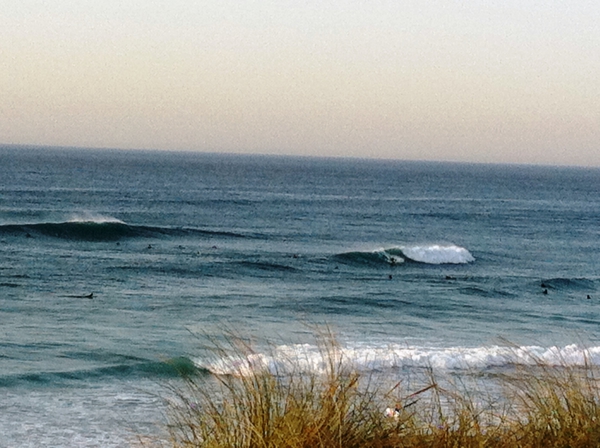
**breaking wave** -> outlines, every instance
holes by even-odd
[[[407,261],[420,263],[437,265],[442,264],[465,264],[475,261],[473,255],[465,248],[451,244],[447,245],[432,244],[430,245],[421,245],[399,246],[386,249],[381,249],[370,251],[358,251],[339,254],[336,257],[344,261],[355,263],[374,264],[386,263],[392,265],[403,263]]]
[[[536,366],[540,365],[557,366],[569,365],[573,366],[600,365],[600,347],[582,348],[575,344],[562,347],[523,346],[519,347],[496,346],[484,347],[451,347],[447,348],[417,347],[394,345],[383,347],[340,348],[334,355],[340,360],[362,371],[383,371],[391,369],[414,368],[433,368],[437,370],[464,370],[508,367],[513,366]],[[216,375],[225,375],[246,376],[265,370],[274,374],[299,373],[316,373],[325,372],[328,364],[317,347],[306,344],[276,346],[270,353],[255,353],[210,359],[194,359],[195,366]]]
[[[243,238],[247,236],[235,233],[188,228],[177,228],[137,225],[131,225],[115,218],[103,217],[92,220],[83,219],[79,217],[75,217],[68,221],[62,222],[47,222],[27,224],[10,224],[0,225],[0,235],[18,235],[28,237],[48,237],[68,240],[91,241],[116,241],[126,238],[152,238],[164,236],[184,236],[188,235],[203,236],[214,236],[238,238]]]
[[[66,222],[73,223],[92,223],[99,224],[112,223],[125,224],[125,222],[113,217],[100,214],[90,213],[78,213],[72,215],[70,219]]]

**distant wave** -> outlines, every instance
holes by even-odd
[[[246,235],[230,232],[216,231],[188,228],[176,228],[136,225],[130,225],[115,218],[105,218],[95,221],[81,220],[76,218],[65,222],[49,222],[26,224],[10,224],[0,225],[0,235],[20,235],[28,237],[49,237],[70,240],[93,241],[116,241],[126,238],[148,238],[164,236],[183,236],[188,235],[205,236],[215,236],[237,238],[244,238]]]
[[[399,246],[386,249],[382,249],[370,251],[360,251],[341,253],[335,257],[345,261],[359,263],[375,264],[384,263],[392,265],[403,263],[407,261],[429,264],[463,264],[475,261],[475,259],[467,249],[452,244],[448,245],[430,244],[432,245],[421,245]]]
[[[545,279],[541,281],[541,286],[542,284],[544,288],[548,288],[560,290],[595,290],[596,288],[595,282],[593,280],[584,278],[552,278],[550,279]]]
[[[437,370],[465,370],[515,366],[535,366],[541,363],[551,366],[571,365],[576,366],[583,366],[587,364],[600,365],[600,347],[582,348],[577,345],[558,347],[525,346],[519,347],[494,346],[484,347],[454,347],[444,348],[391,345],[384,347],[342,348],[338,354],[342,362],[347,363],[362,371],[383,371],[387,369],[410,368],[426,368],[431,367]],[[285,374],[291,372],[322,372],[327,364],[323,358],[322,353],[316,346],[304,345],[284,345],[276,347],[268,353],[253,353],[246,356],[235,356],[210,359],[199,359],[193,360],[197,367],[216,375],[228,375],[245,376],[261,370],[279,374]]]

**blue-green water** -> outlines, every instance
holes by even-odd
[[[167,153],[0,147],[0,446],[124,446],[138,434],[155,434],[162,420],[162,401],[151,393],[176,374],[163,361],[193,362],[210,375],[228,372],[227,360],[206,359],[197,334],[222,335],[226,328],[281,344],[268,360],[277,364],[277,353],[287,358],[298,344],[310,343],[310,324],[328,323],[339,336],[344,348],[367,369],[404,369],[427,365],[441,369],[486,368],[522,361],[498,346],[500,336],[531,350],[550,361],[561,358],[578,362],[583,344],[600,364],[600,194],[600,170],[589,169]]]

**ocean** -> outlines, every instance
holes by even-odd
[[[427,366],[443,371],[482,370],[529,362],[515,346],[550,362],[583,362],[585,351],[593,363],[600,364],[600,169],[341,159],[0,146],[0,447],[120,447],[134,444],[139,436],[159,437],[164,424],[163,384],[177,380],[177,366],[195,365],[205,377],[231,373],[231,360],[211,357],[204,348],[203,338],[218,338],[231,332],[257,341],[257,352],[274,365],[298,349],[318,356],[312,341],[315,327],[331,327],[343,349],[362,369],[398,375]],[[269,350],[261,351],[261,341],[268,341]]]

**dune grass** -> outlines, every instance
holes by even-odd
[[[205,377],[185,375],[185,386],[174,387],[168,415],[169,447],[238,448],[331,448],[454,447],[459,448],[492,447],[505,448],[600,447],[600,391],[594,366],[548,365],[532,356],[532,361],[527,367],[517,367],[494,377],[495,394],[480,389],[480,384],[468,385],[461,378],[441,381],[431,369],[426,369],[424,377],[412,384],[404,380],[395,384],[362,372],[344,357],[332,334],[327,331],[317,337],[323,363],[318,370],[308,371],[292,359],[283,372],[258,363],[240,363],[230,374]],[[227,347],[217,346],[217,356],[231,356],[232,350],[238,359],[249,360],[255,356],[251,346],[232,337]]]

